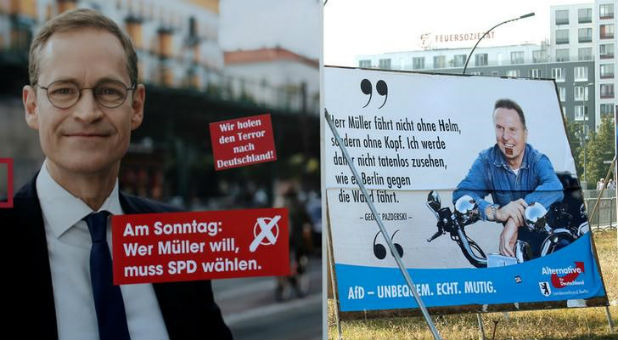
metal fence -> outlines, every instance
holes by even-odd
[[[589,218],[589,225],[594,228],[599,227],[603,228],[608,227],[617,227],[616,195],[615,192],[605,190],[602,194],[597,207],[596,214],[592,214],[599,195],[599,190],[584,190],[585,203]]]

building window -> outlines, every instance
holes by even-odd
[[[413,57],[413,69],[417,70],[418,69],[424,69],[425,67],[425,57]]]
[[[611,64],[601,64],[600,67],[600,78],[604,79],[613,78],[614,78],[614,65],[613,63]]]
[[[537,51],[533,51],[533,63],[540,63],[546,61],[546,54],[545,50],[535,50]]]
[[[506,75],[509,77],[513,77],[515,78],[520,76],[520,71],[518,70],[509,70]]]
[[[568,44],[569,42],[569,30],[567,29],[562,29],[560,30],[556,30],[556,44]]]
[[[466,61],[466,55],[464,54],[460,55],[455,55],[454,58],[454,67],[463,67]]]
[[[614,58],[614,44],[600,44],[599,47],[599,51],[600,57],[601,59],[605,59]]]
[[[529,77],[531,78],[535,78],[537,79],[541,77],[541,74],[540,69],[530,69],[529,72]]]
[[[569,24],[569,11],[567,10],[556,10],[555,13],[555,23],[556,25],[560,25]]]
[[[574,68],[574,80],[577,81],[587,81],[588,79],[588,68],[584,66],[579,66]]]
[[[591,47],[587,47],[585,48],[579,48],[578,51],[578,60],[593,60],[592,49]]]
[[[391,69],[391,59],[389,58],[387,59],[379,59],[379,69]]]
[[[561,102],[565,102],[566,100],[566,88],[564,87],[558,87],[558,90],[559,98]]]
[[[499,76],[499,72],[497,71],[493,71],[492,70],[491,75],[495,77]]]
[[[592,21],[592,9],[590,8],[582,8],[578,10],[578,23],[582,24],[583,23],[591,23]]]
[[[565,106],[562,106],[562,112],[564,117],[566,117],[567,113],[566,108]]]
[[[614,105],[610,103],[611,104],[600,104],[600,114],[602,115],[606,115],[612,117],[614,114]]]
[[[434,56],[433,59],[433,67],[436,68],[445,68],[446,66],[446,60],[445,56]]]
[[[614,35],[614,25],[612,24],[603,24],[605,25],[600,25],[600,39],[613,39]]]
[[[475,54],[475,65],[478,66],[484,66],[488,65],[488,54],[486,53],[482,53],[478,54]]]
[[[614,98],[614,85],[612,84],[601,84],[600,87],[600,97],[603,98]]]
[[[610,19],[614,18],[614,8],[613,4],[601,4],[599,8],[599,15],[600,19]]]
[[[574,118],[577,121],[583,121],[586,119],[587,113],[587,107],[583,105],[578,105],[574,106],[575,111]]]
[[[524,52],[522,51],[514,51],[512,52],[511,53],[511,64],[523,64],[524,62]]]
[[[564,82],[565,78],[564,76],[564,72],[562,68],[552,68],[552,78],[557,82]]]
[[[556,61],[559,62],[569,61],[569,49],[556,49]]]
[[[364,68],[371,68],[371,60],[364,59],[366,60],[359,60],[359,67]]]
[[[578,41],[579,43],[592,42],[592,28],[582,28],[578,29]]]
[[[588,100],[588,87],[586,86],[575,86],[574,89],[574,100],[579,101],[584,101]]]

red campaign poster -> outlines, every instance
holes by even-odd
[[[210,123],[210,130],[215,166],[215,171],[245,166],[277,160],[274,142],[272,126],[270,114],[260,115]]]
[[[120,215],[112,216],[114,284],[128,284],[264,276],[275,276],[288,275],[290,271],[289,255],[288,210],[283,208],[261,209],[195,212]]]
[[[0,158],[0,168],[5,167],[6,169],[5,173],[7,177],[1,176],[0,181],[6,181],[6,192],[0,192],[0,208],[13,208],[13,194],[14,196],[13,187],[13,158]],[[6,199],[2,196],[6,195]]]

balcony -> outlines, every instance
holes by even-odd
[[[569,23],[569,18],[567,17],[565,18],[556,18],[555,23],[557,25],[568,25]]]

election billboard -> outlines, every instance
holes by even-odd
[[[608,301],[593,246],[574,161],[567,138],[554,82],[550,80],[511,79],[383,71],[333,67],[324,67],[324,108],[351,158],[347,159],[330,129],[324,124],[324,155],[328,213],[340,310],[344,312],[392,309],[417,308],[416,302],[385,242],[385,236],[392,241],[427,307],[537,303],[580,300]],[[388,233],[382,236],[367,200],[372,201]],[[357,181],[363,182],[368,191],[368,198],[361,193]],[[352,175],[348,161],[358,169],[359,180]]]

